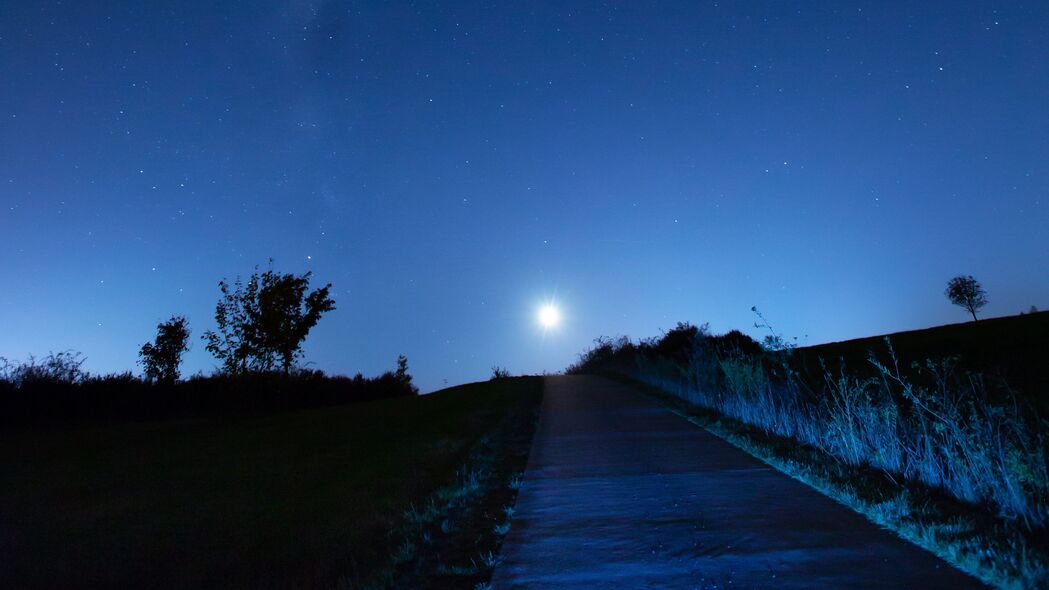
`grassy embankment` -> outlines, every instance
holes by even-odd
[[[518,378],[466,385],[427,395],[239,418],[217,417],[0,432],[0,585],[7,587],[384,587],[472,587],[488,578],[515,495],[514,477],[524,468],[542,389],[540,378]]]
[[[1006,385],[1010,390],[1036,406],[1046,415],[1049,410],[1049,312],[1030,313],[934,327],[805,347],[796,349],[795,367],[810,381],[822,381],[821,359],[836,374],[843,363],[850,373],[876,377],[877,371],[869,362],[871,352],[884,353],[887,337],[899,358],[917,361],[955,357],[960,370],[984,376]],[[909,366],[902,369],[913,379],[914,373]]]
[[[776,467],[804,481],[981,578],[1000,587],[1033,588],[1049,584],[1049,502],[1046,457],[1047,423],[1031,406],[1044,407],[1044,335],[1049,324],[1049,314],[1042,313],[890,335],[891,348],[882,337],[781,352],[764,352],[743,335],[709,336],[684,324],[661,338],[635,344],[625,340],[600,342],[572,370],[624,376],[645,384],[691,420]]]

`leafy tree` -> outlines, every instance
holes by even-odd
[[[272,268],[260,275],[257,268],[245,285],[238,278],[232,285],[224,279],[218,283],[222,296],[216,306],[215,317],[219,332],[209,330],[202,336],[207,342],[206,349],[223,362],[224,372],[231,374],[280,370],[288,373],[302,355],[301,346],[308,333],[318,322],[322,314],[335,309],[334,300],[329,297],[331,283],[307,293],[312,272],[301,275],[276,273]]]
[[[945,294],[952,303],[965,309],[972,314],[974,321],[978,321],[975,313],[987,304],[986,293],[982,286],[974,277],[961,275],[953,278],[948,282]]]
[[[182,354],[189,349],[188,340],[190,333],[187,319],[182,316],[172,316],[168,321],[158,324],[155,342],[143,344],[139,352],[140,359],[138,363],[143,364],[146,378],[151,381],[170,384],[178,380],[180,376],[179,367],[181,362]]]

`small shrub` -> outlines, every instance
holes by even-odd
[[[2,378],[16,387],[51,385],[65,385],[69,386],[81,383],[89,374],[80,368],[86,360],[80,352],[72,351],[65,351],[56,353],[50,353],[41,359],[30,355],[27,361],[20,363],[2,359]]]

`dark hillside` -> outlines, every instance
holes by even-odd
[[[392,557],[403,544],[407,510],[434,506],[433,518],[449,519],[447,529],[473,532],[468,542],[454,543],[433,532],[432,542],[462,548],[457,552],[445,550],[428,565],[465,566],[483,550],[478,528],[489,531],[502,520],[502,504],[497,505],[499,521],[468,513],[473,503],[482,504],[483,481],[470,480],[476,495],[463,495],[465,470],[482,450],[492,464],[483,473],[523,469],[527,454],[517,458],[504,452],[513,437],[523,438],[527,450],[543,385],[539,378],[516,378],[466,385],[431,394],[236,417],[210,415],[191,419],[117,423],[70,428],[0,430],[0,584],[0,588],[315,588],[358,587],[389,570]],[[471,570],[455,579],[460,588],[485,581],[485,573]],[[462,499],[453,514],[439,513],[441,495]],[[411,553],[398,562],[402,570],[414,564]],[[502,502],[513,502],[503,486]]]
[[[911,372],[910,363],[958,356],[958,367],[966,371],[983,373],[1020,392],[1043,409],[1049,409],[1049,311],[1028,314],[961,323],[811,346],[797,349],[796,360],[803,375],[809,381],[822,379],[821,357],[832,371],[836,371],[839,361],[843,359],[850,372],[874,375],[875,371],[868,361],[872,351],[882,363],[889,359],[886,337],[890,340],[903,369]]]

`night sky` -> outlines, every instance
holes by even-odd
[[[194,335],[183,373],[216,367],[199,338],[213,323],[218,279],[246,275],[272,257],[281,272],[314,271],[314,284],[332,283],[338,309],[324,317],[306,341],[306,359],[327,372],[374,374],[392,367],[402,352],[423,390],[488,377],[494,364],[516,373],[561,370],[598,335],[651,336],[683,320],[760,335],[750,308],[756,304],[779,332],[808,344],[966,320],[942,295],[947,279],[962,272],[980,278],[989,293],[988,317],[1049,307],[1049,8],[1046,2],[907,2],[356,3],[352,2],[4,2],[0,16],[0,354],[15,359],[69,348],[82,351],[92,372],[134,370],[138,346],[154,336],[156,323],[176,313],[188,316]],[[560,307],[563,323],[544,331],[535,315],[550,300]]]

